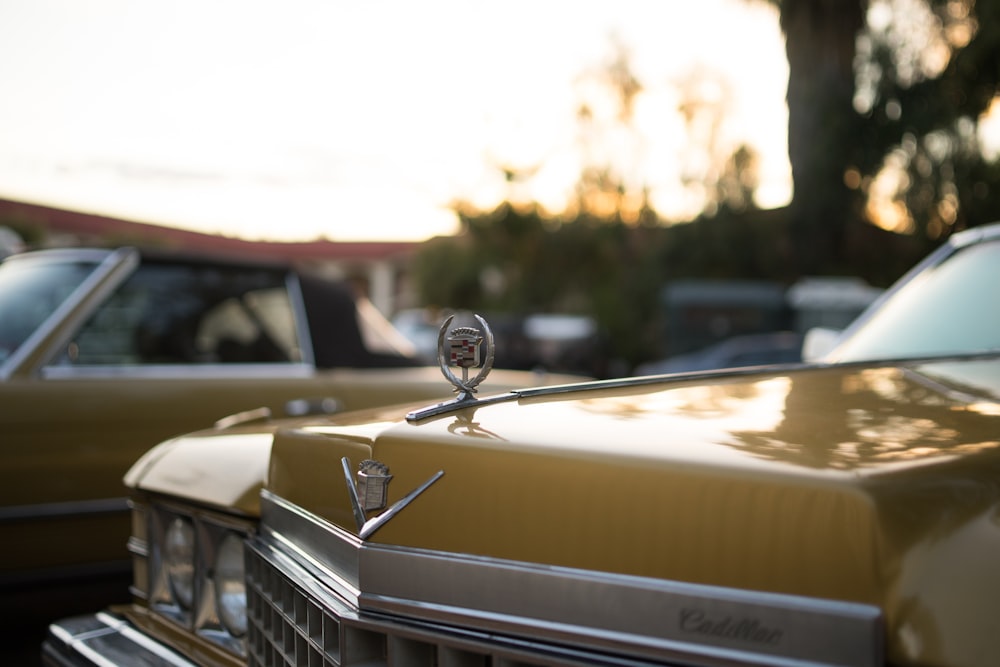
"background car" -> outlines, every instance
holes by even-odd
[[[803,338],[800,334],[792,331],[775,332],[735,336],[693,352],[643,364],[637,367],[635,373],[639,375],[648,375],[778,364],[796,363],[802,360],[801,354]]]
[[[396,407],[182,435],[146,453],[125,478],[133,492],[133,605],[54,623],[43,653],[53,665],[76,659],[155,658],[171,664],[377,665],[759,665],[992,667],[1000,653],[997,557],[1000,552],[1000,291],[1000,225],[956,235],[868,310],[823,363],[612,380],[520,390],[447,405]]]
[[[236,422],[269,413],[277,416],[332,412],[414,400],[444,399],[451,395],[435,367],[422,367],[403,340],[365,299],[356,298],[344,284],[289,266],[123,249],[51,249],[10,256],[0,266],[0,532],[7,547],[0,554],[0,594],[11,612],[42,603],[37,590],[41,584],[60,594],[72,595],[66,583],[90,584],[128,571],[128,513],[122,475],[145,450],[171,435],[208,427],[224,417]],[[512,386],[549,381],[537,375],[498,371],[496,381]]]

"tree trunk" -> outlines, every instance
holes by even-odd
[[[784,0],[781,4],[781,25],[785,35],[789,74],[787,101],[789,117],[788,144],[794,191],[790,208],[792,239],[800,275],[835,272],[845,264],[845,230],[860,219],[860,195],[845,184],[845,174],[852,165],[852,155],[858,139],[861,119],[853,107],[855,84],[853,64],[857,34],[863,28],[867,0]]]

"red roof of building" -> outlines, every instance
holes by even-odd
[[[420,242],[340,242],[323,239],[301,242],[252,241],[231,237],[201,233],[182,229],[119,219],[95,214],[56,208],[23,202],[0,199],[0,226],[13,224],[39,228],[49,236],[64,234],[74,236],[80,244],[145,246],[180,251],[263,259],[278,259],[288,261],[344,260],[371,261],[405,257],[414,251]]]

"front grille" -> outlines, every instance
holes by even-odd
[[[330,610],[325,610],[252,549],[247,551],[246,575],[247,581],[248,645],[249,665],[321,667],[349,664],[341,660],[340,643],[340,622]]]
[[[467,638],[428,628],[417,628],[381,619],[362,619],[354,608],[342,601],[331,590],[318,594],[301,584],[303,572],[284,573],[263,553],[252,546],[247,551],[248,654],[250,667],[339,667],[343,666],[386,667],[515,667],[614,664],[633,665],[637,663],[593,656],[567,655],[565,650],[548,655],[536,645],[517,644],[509,641],[507,646],[499,645],[497,637]],[[282,567],[288,568],[289,563],[282,561]]]

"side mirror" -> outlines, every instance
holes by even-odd
[[[835,348],[840,339],[841,330],[821,327],[816,327],[807,331],[804,337],[802,348],[802,359],[806,362],[814,362],[822,360],[827,354]]]

